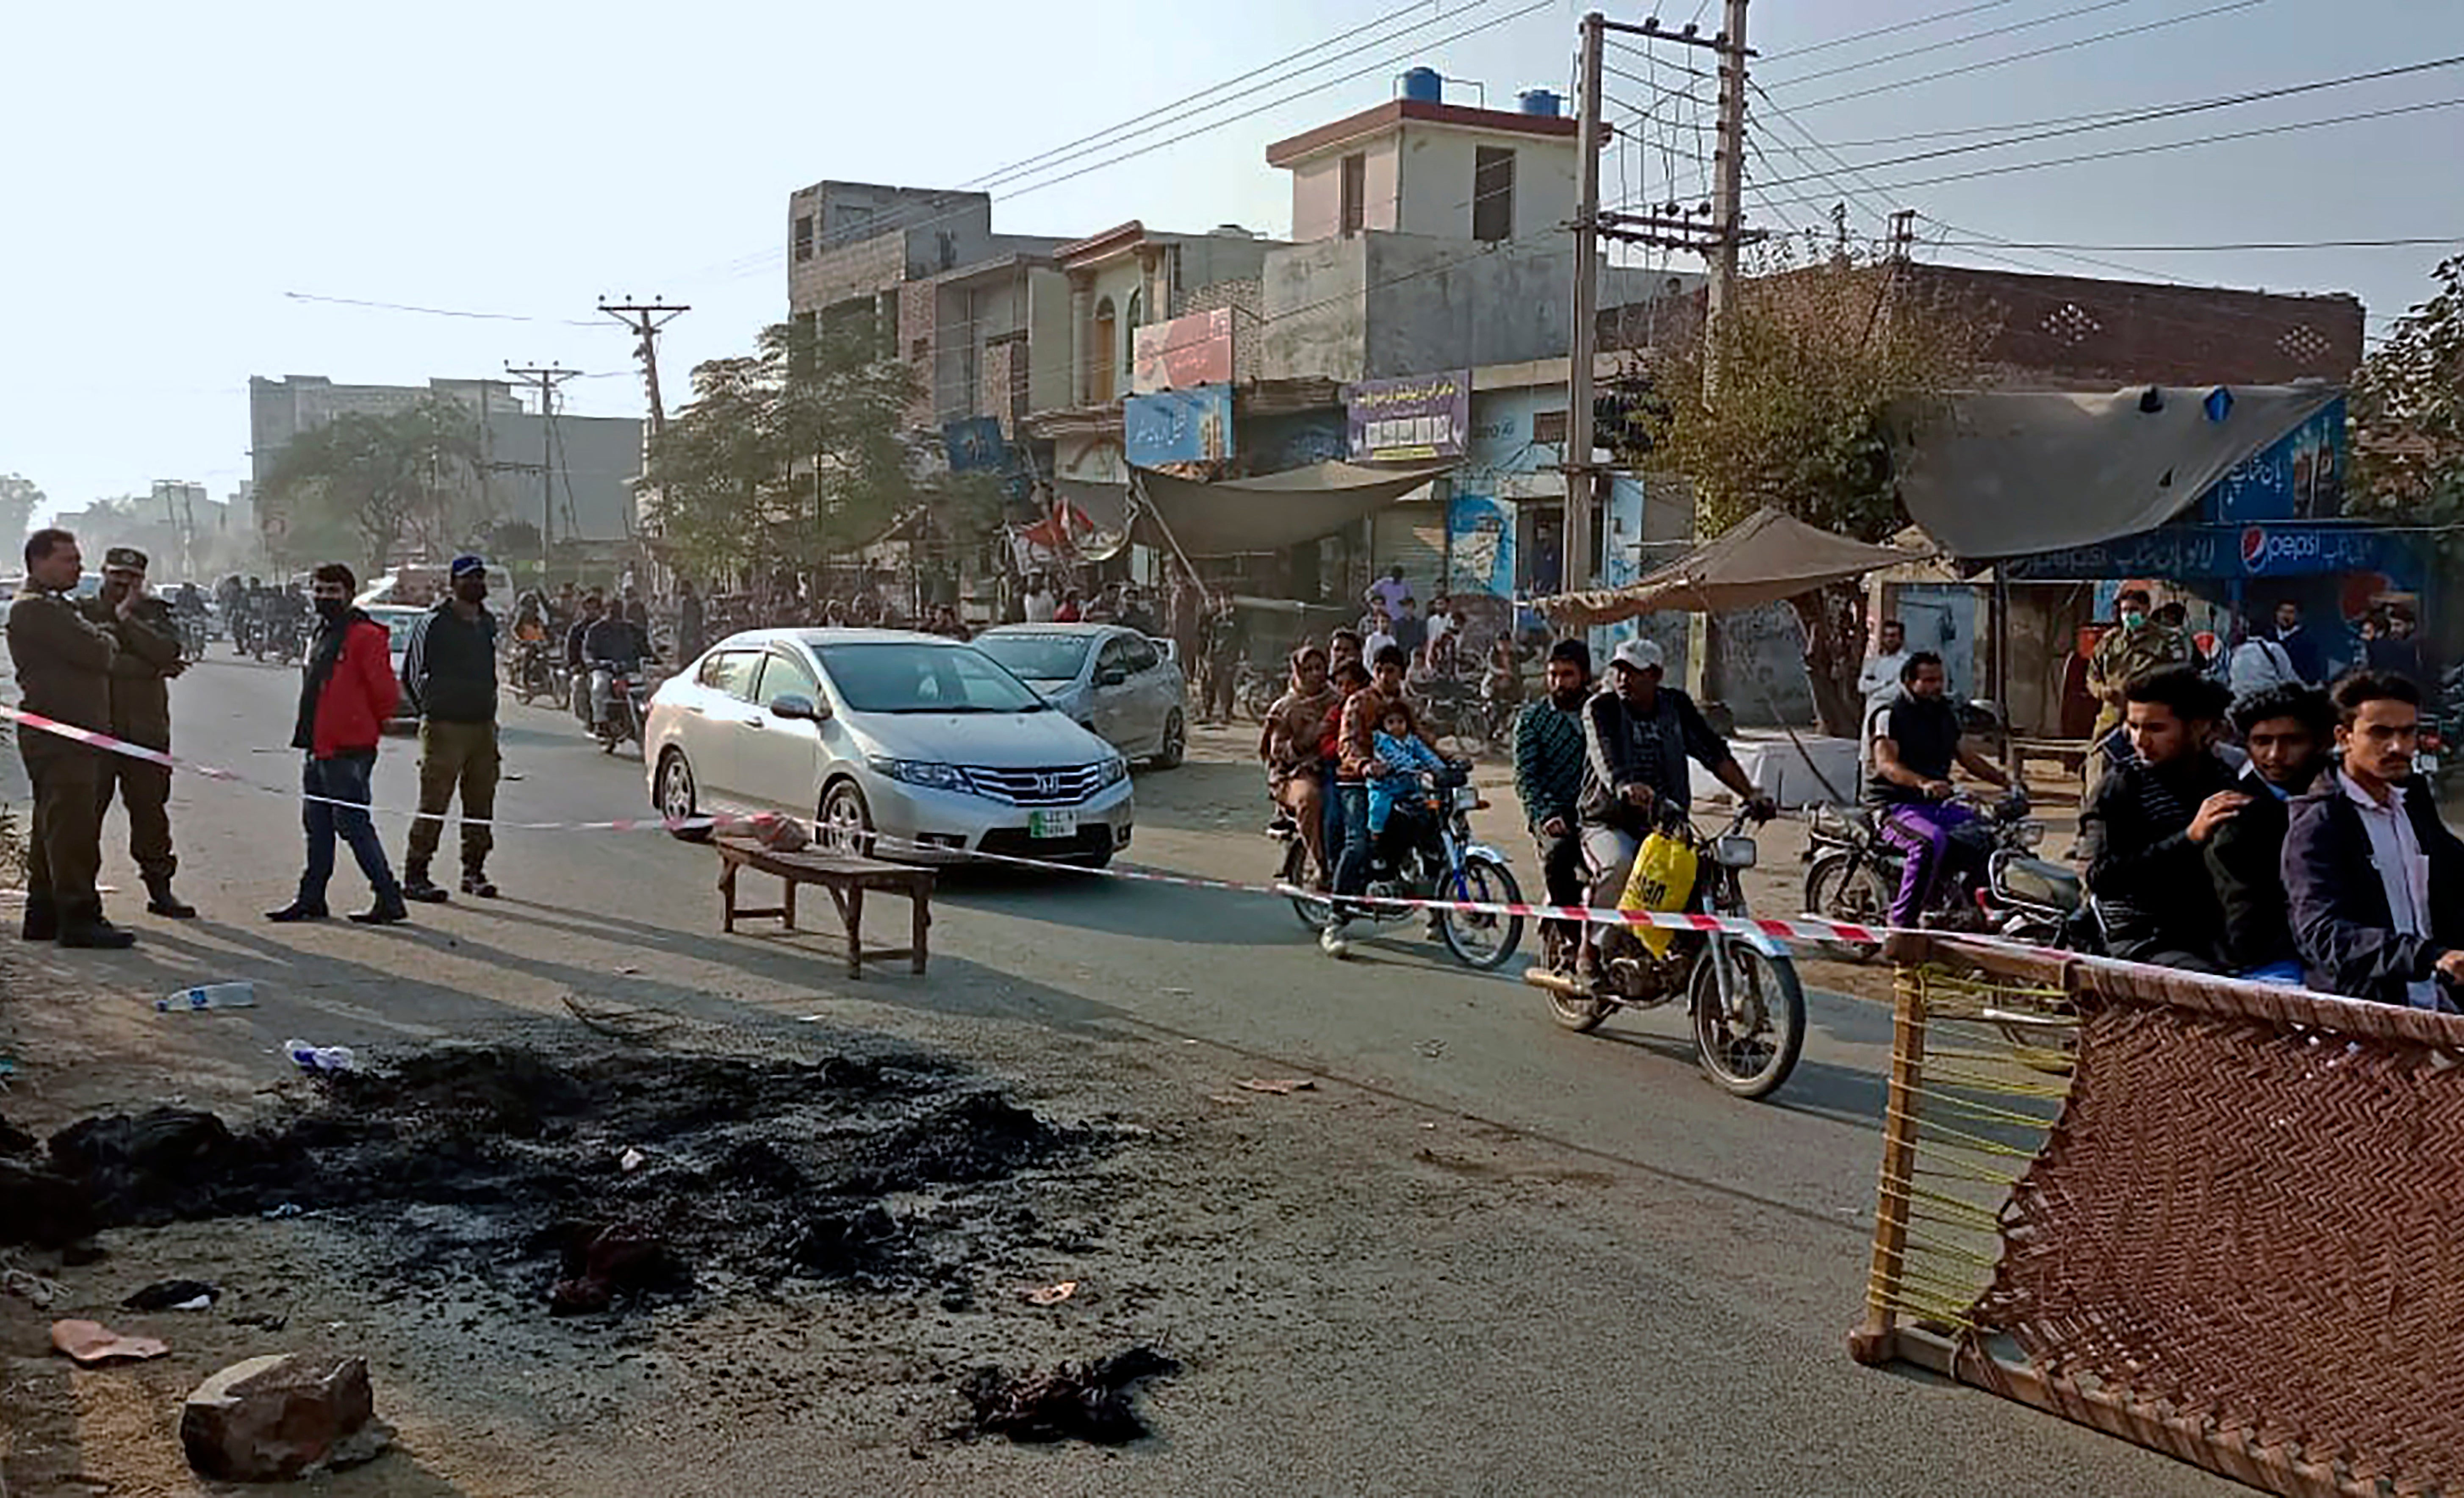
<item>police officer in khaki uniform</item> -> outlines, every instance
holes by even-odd
[[[99,795],[104,752],[26,725],[17,726],[19,748],[34,792],[23,937],[75,947],[125,948],[135,937],[103,918],[97,880],[99,862]],[[81,577],[82,557],[72,534],[49,527],[33,533],[25,543],[27,584],[11,606],[5,632],[26,711],[92,731],[108,732],[110,725],[110,672],[120,650],[113,634],[89,621],[69,596]],[[131,605],[125,599],[114,611],[123,618]]]
[[[120,649],[111,668],[110,725],[114,737],[167,753],[171,744],[167,681],[185,671],[177,625],[167,605],[145,592],[147,558],[141,550],[122,546],[106,550],[99,593],[82,606],[88,620],[112,633]],[[189,918],[197,912],[173,892],[171,882],[177,867],[167,812],[172,772],[165,766],[121,755],[107,755],[102,761],[97,802],[99,827],[116,792],[126,806],[131,852],[148,892],[147,912],[168,918]]]

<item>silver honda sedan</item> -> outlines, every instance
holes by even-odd
[[[747,631],[725,639],[657,689],[647,713],[645,760],[651,804],[667,818],[768,811],[817,819],[823,847],[936,861],[983,852],[1101,867],[1130,842],[1135,814],[1128,769],[1122,755],[1044,699],[988,655],[964,643],[903,631],[817,628]]]

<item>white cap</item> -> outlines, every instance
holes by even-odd
[[[1615,650],[1611,657],[1611,666],[1622,665],[1639,672],[1661,670],[1664,666],[1664,651],[1655,640],[1637,636],[1620,643]]]

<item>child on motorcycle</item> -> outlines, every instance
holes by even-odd
[[[1419,737],[1414,713],[1408,704],[1399,698],[1388,701],[1374,738],[1376,767],[1369,779],[1369,819],[1375,862],[1392,868],[1426,830],[1427,819],[1421,810],[1424,796],[1423,776],[1443,773],[1444,761]]]

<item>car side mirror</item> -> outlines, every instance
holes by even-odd
[[[828,716],[827,711],[813,698],[801,694],[783,694],[772,699],[768,709],[772,716],[782,719],[793,720],[821,721]]]
[[[1094,679],[1097,687],[1113,687],[1123,685],[1128,679],[1128,673],[1124,669],[1116,667],[1108,667],[1098,671]]]

